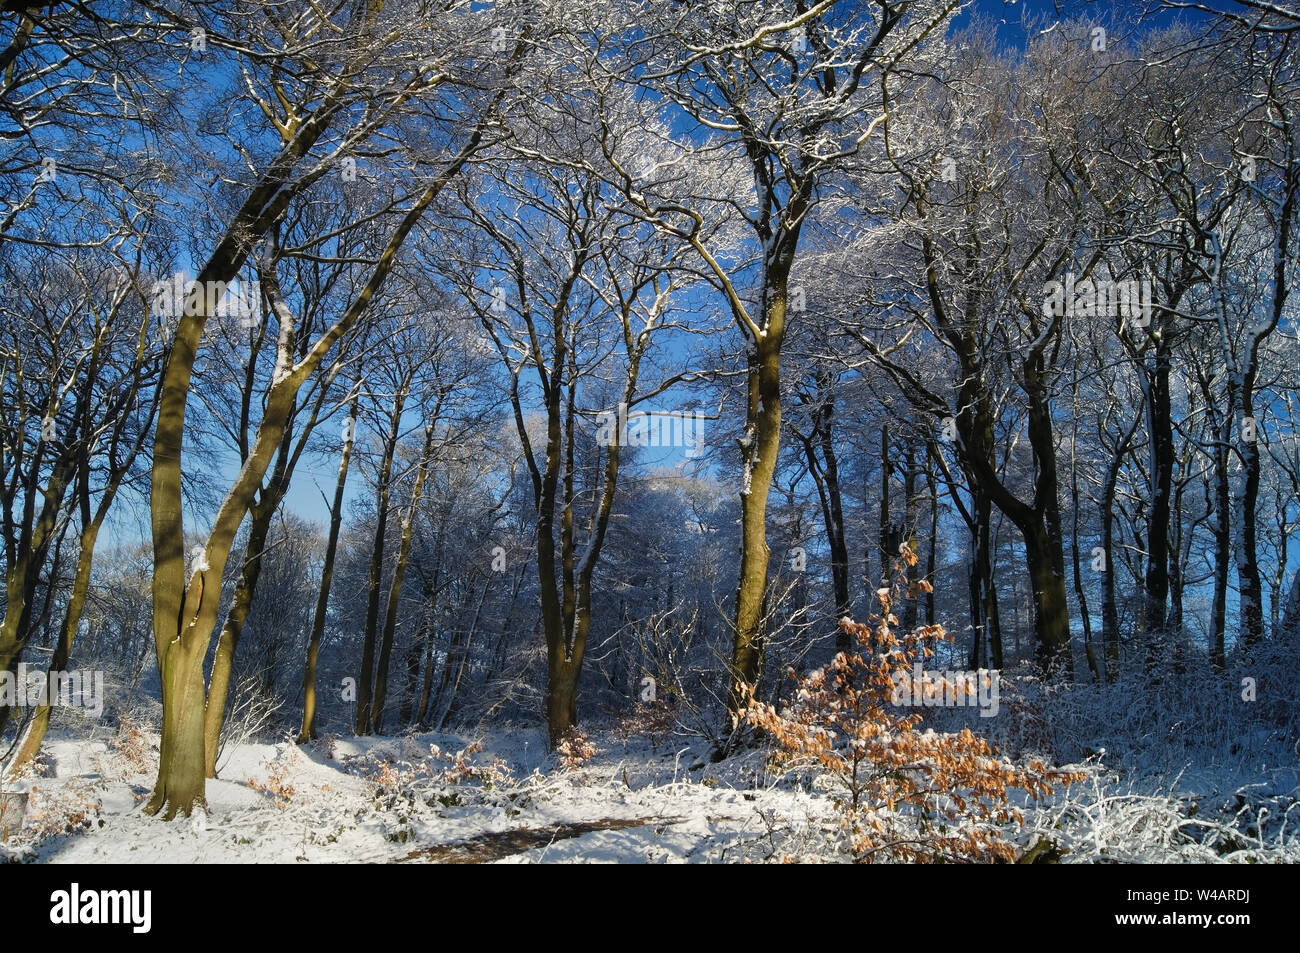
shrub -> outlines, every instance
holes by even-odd
[[[90,779],[74,778],[63,785],[32,787],[26,824],[19,836],[34,844],[53,836],[91,829],[97,822],[102,826],[99,816],[102,807],[95,784]]]
[[[488,764],[478,763],[471,759],[482,751],[482,743],[475,742],[453,753],[443,753],[437,745],[430,745],[431,756],[448,764],[442,771],[442,780],[448,784],[478,783],[489,789],[496,783],[500,783],[510,780],[512,772],[508,764],[502,759],[494,759]]]
[[[268,796],[279,810],[284,810],[296,793],[296,789],[288,783],[291,769],[290,762],[296,757],[296,748],[287,747],[267,764],[267,777],[264,782],[250,777],[247,781],[248,786],[252,789]]]
[[[1017,848],[1003,836],[1008,823],[1025,823],[1008,794],[1017,789],[1035,801],[1051,792],[1053,782],[1081,781],[1082,775],[1050,769],[1039,760],[1016,767],[968,729],[951,734],[917,729],[922,715],[892,703],[897,677],[908,674],[917,661],[933,656],[936,642],[950,638],[941,626],[924,626],[901,636],[892,630],[898,621],[890,609],[897,587],[878,592],[882,610],[869,626],[842,619],[841,626],[855,638],[856,650],[838,654],[827,667],[799,679],[793,703],[779,713],[770,705],[752,700],[746,719],[769,734],[775,743],[774,762],[787,769],[815,768],[830,788],[841,820],[842,844],[855,862],[983,862],[1016,860]]]
[[[107,769],[101,764],[101,774],[119,780],[127,780],[137,776],[155,773],[157,769],[157,749],[152,730],[133,712],[121,714],[118,720],[118,730],[116,735],[108,739],[107,744],[115,756],[113,766]]]
[[[569,771],[577,769],[597,754],[597,748],[582,731],[576,728],[570,728],[562,737],[555,749],[555,753],[562,768]]]
[[[647,738],[655,748],[662,744],[667,736],[677,729],[677,710],[662,700],[638,703],[631,711],[618,715],[613,726],[614,733],[626,743],[635,738]]]

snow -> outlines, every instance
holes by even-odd
[[[542,731],[496,732],[470,761],[484,766],[499,757],[509,763],[515,779],[487,789],[474,783],[445,783],[437,776],[449,762],[429,754],[432,745],[450,753],[465,748],[470,739],[439,734],[316,742],[301,749],[291,743],[243,745],[231,754],[219,779],[207,781],[207,814],[165,823],[142,812],[153,782],[157,737],[152,736],[148,770],[134,771],[129,759],[103,742],[50,737],[41,760],[46,776],[28,779],[36,790],[25,830],[0,849],[0,857],[59,864],[158,863],[429,862],[423,854],[465,841],[486,862],[518,863],[549,862],[688,863],[767,859],[779,845],[817,825],[834,826],[828,801],[795,787],[753,786],[762,764],[752,756],[711,765],[706,743],[660,747],[607,735],[593,736],[601,753],[585,766],[567,772],[537,754],[547,749]],[[38,835],[48,818],[89,801],[98,806],[70,830]],[[518,848],[505,853],[475,841],[514,832]],[[386,763],[405,780],[388,786],[375,780]],[[270,793],[277,776],[287,796],[281,799]],[[566,828],[584,825],[595,829],[568,837]],[[768,826],[774,822],[784,832],[774,840]]]
[[[480,737],[433,733],[355,739],[326,737],[300,748],[291,742],[243,744],[223,754],[221,777],[206,783],[207,811],[167,823],[143,813],[157,771],[157,731],[93,738],[52,733],[31,773],[9,788],[29,791],[31,802],[24,828],[0,846],[0,860],[53,863],[639,863],[844,862],[843,827],[823,781],[805,772],[769,774],[766,751],[750,748],[714,765],[706,741],[679,737],[663,743],[592,730],[597,755],[576,769],[566,770],[548,753],[544,730],[506,725]],[[1106,751],[1094,749],[1086,761],[1066,766],[1087,778],[1041,803],[1013,797],[1026,822],[1002,832],[1024,850],[1043,837],[1065,852],[1060,862],[1228,863],[1300,861],[1300,772],[1292,766],[1246,774],[1208,765],[1160,775],[1118,762],[1105,764]],[[483,750],[464,754],[477,741]]]

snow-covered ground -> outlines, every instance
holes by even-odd
[[[153,783],[157,738],[129,747],[61,738],[48,742],[39,773],[25,782],[32,799],[23,832],[1,848],[10,858],[56,863],[155,862],[422,862],[448,860],[525,863],[542,861],[703,862],[767,859],[794,835],[834,823],[825,799],[792,788],[752,787],[759,760],[753,755],[713,766],[702,743],[655,749],[643,742],[627,744],[612,735],[595,739],[600,753],[585,765],[566,771],[547,755],[543,732],[516,730],[492,736],[483,750],[463,758],[464,764],[489,770],[497,759],[509,766],[509,776],[456,778],[455,755],[471,741],[444,735],[326,740],[301,748],[290,743],[245,745],[230,754],[215,780],[207,782],[207,815],[165,824],[141,811]],[[782,832],[775,842],[767,835],[773,825]]]
[[[579,767],[567,768],[547,753],[543,733],[517,727],[480,738],[483,749],[457,759],[476,739],[429,734],[393,738],[325,739],[301,748],[290,743],[241,745],[225,757],[217,779],[207,782],[208,814],[166,823],[142,813],[157,764],[157,734],[130,730],[106,741],[51,737],[34,772],[22,784],[31,793],[26,825],[0,849],[0,860],[55,863],[328,862],[619,862],[646,863],[840,861],[837,817],[829,796],[794,779],[766,777],[762,752],[748,751],[719,764],[709,763],[707,743],[686,739],[657,745],[608,733],[591,735],[599,752]],[[1006,834],[1025,848],[1046,836],[1072,861],[1300,861],[1294,777],[1270,791],[1192,796],[1147,791],[1095,765],[1088,780],[1046,806],[1027,806],[1027,824]]]

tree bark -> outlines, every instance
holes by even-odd
[[[245,552],[244,565],[221,631],[209,678],[204,720],[205,750],[205,777],[216,778],[216,766],[234,656],[253,600],[261,570],[261,562],[279,497],[273,494],[250,507],[252,516]]]
[[[740,566],[727,709],[731,718],[730,731],[739,727],[751,693],[756,691],[763,664],[764,628],[763,608],[766,601],[770,552],[766,538],[766,506],[779,452],[781,414],[780,359],[784,330],[787,284],[785,274],[771,275],[766,331],[754,342],[749,362],[745,429],[741,442],[742,471],[740,497],[742,534]]]
[[[409,561],[414,523],[418,515],[424,485],[431,462],[430,458],[439,410],[435,408],[426,428],[424,445],[417,463],[416,478],[408,510],[402,524],[399,550],[395,564],[384,623],[370,720],[376,733],[382,733],[383,711],[387,695],[388,672],[405,574]]]
[[[344,495],[354,440],[361,385],[359,380],[353,391],[349,409],[349,425],[345,431],[334,495],[331,506],[330,524],[319,589],[306,656],[303,681],[304,707],[297,743],[301,745],[317,737],[315,725],[317,670],[320,646],[325,628],[333,572],[341,526]]]
[[[1147,559],[1144,583],[1144,610],[1146,635],[1158,637],[1165,631],[1167,622],[1169,539],[1170,514],[1172,501],[1172,472],[1175,454],[1171,415],[1170,376],[1171,368],[1171,344],[1174,332],[1170,310],[1156,305],[1153,316],[1158,331],[1153,335],[1155,352],[1151,364],[1143,370],[1150,458],[1148,465],[1148,492]]]
[[[394,405],[390,412],[388,429],[382,447],[382,457],[377,478],[376,514],[368,576],[367,605],[358,687],[355,729],[358,735],[370,734],[372,713],[371,706],[380,600],[384,569],[385,541],[391,489],[390,485],[393,463],[410,378],[403,378],[394,396]]]

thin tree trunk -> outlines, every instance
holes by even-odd
[[[435,430],[434,425],[441,407],[434,409],[426,428],[424,445],[417,464],[416,478],[408,511],[402,525],[401,538],[390,589],[381,642],[372,709],[371,720],[375,733],[382,733],[383,711],[386,700],[389,667],[405,574],[409,561],[414,523],[418,515],[423,489],[431,463],[431,452]]]
[[[422,624],[416,636],[412,638],[408,647],[405,660],[406,678],[398,715],[399,723],[404,726],[411,726],[416,703],[420,672],[420,664],[426,642],[424,625]]]
[[[1105,571],[1102,578],[1102,638],[1106,663],[1106,678],[1113,683],[1118,676],[1120,664],[1120,644],[1115,575],[1116,562],[1114,532],[1114,515],[1119,473],[1134,436],[1143,419],[1143,414],[1140,410],[1134,417],[1132,424],[1112,453],[1102,481],[1099,509],[1101,524],[1101,545],[1105,562]]]
[[[925,578],[929,585],[925,595],[925,624],[932,627],[935,623],[935,590],[936,559],[938,539],[938,518],[939,514],[938,493],[932,461],[927,455],[926,466],[926,475],[929,494],[930,517],[929,540],[925,574]]]
[[[1226,652],[1225,641],[1227,594],[1232,544],[1230,479],[1228,442],[1232,416],[1230,410],[1217,437],[1214,456],[1214,482],[1215,520],[1213,534],[1215,550],[1210,626],[1211,648],[1211,662],[1214,669],[1221,672],[1225,669]]]
[[[475,634],[478,628],[484,603],[488,594],[485,586],[481,593],[477,608],[459,655],[459,659],[455,678],[450,688],[450,693],[438,725],[440,731],[445,729],[456,707],[456,703],[468,664]]]
[[[221,631],[209,678],[204,720],[205,748],[205,776],[215,778],[222,729],[235,653],[254,598],[262,560],[278,500],[264,499],[251,508],[252,514],[243,568]]]
[[[407,396],[408,378],[403,380],[394,396],[394,405],[389,418],[389,425],[382,449],[382,456],[377,481],[376,519],[369,565],[367,606],[358,687],[355,729],[358,735],[370,734],[372,711],[371,707],[381,588],[383,580],[383,569],[393,461],[397,446],[402,414]]]
[[[1182,631],[1184,623],[1184,577],[1182,556],[1184,551],[1183,504],[1187,483],[1187,479],[1175,481],[1171,510],[1171,530],[1168,562],[1169,596],[1168,627],[1170,631],[1177,633]]]
[[[427,589],[425,593],[426,607],[426,617],[423,624],[423,633],[424,669],[421,690],[413,722],[421,727],[425,724],[431,699],[434,671],[434,637],[436,629],[436,598]]]
[[[893,526],[891,508],[891,479],[893,467],[890,457],[891,447],[888,424],[881,427],[880,465],[879,544],[879,554],[881,569],[877,588],[892,588],[891,566],[897,554],[893,549]]]
[[[1078,475],[1078,465],[1076,453],[1078,441],[1077,415],[1072,415],[1072,419],[1076,422],[1071,442],[1071,475],[1072,525],[1071,544],[1073,569],[1072,574],[1084,637],[1085,652],[1090,672],[1095,682],[1101,681],[1101,674],[1092,636],[1092,625],[1086,592],[1083,584],[1079,540],[1080,529],[1079,524],[1080,502]]]
[[[817,489],[830,551],[833,591],[835,603],[835,644],[837,652],[847,652],[851,647],[851,636],[837,622],[852,615],[849,580],[849,566],[837,456],[834,447],[833,423],[835,400],[833,374],[818,372],[817,403],[811,408],[812,430],[809,436],[793,431],[803,447],[809,470]],[[670,593],[669,604],[674,604]]]
[[[47,670],[51,674],[64,671],[70,659],[72,643],[83,612],[91,575],[94,548],[98,532],[108,508],[106,502],[101,504],[95,517],[83,528],[74,579],[59,636]],[[18,750],[6,769],[6,774],[15,775],[36,756],[47,732],[53,699],[48,699],[46,703],[37,707]]]
[[[30,631],[32,608],[43,564],[53,537],[64,494],[75,472],[75,463],[71,455],[66,455],[56,465],[43,493],[29,493],[24,502],[24,523],[32,528],[20,541],[6,571],[6,599],[3,620],[0,624],[0,671],[15,672]],[[0,732],[11,712],[10,706],[0,706]],[[33,521],[35,501],[38,494],[44,500],[39,517]]]
[[[905,527],[904,534],[905,542],[915,555],[918,550],[917,536],[916,471],[914,448],[910,440],[905,446],[904,457],[904,515]],[[905,567],[907,586],[902,625],[904,633],[910,633],[916,630],[919,610],[919,574],[918,561],[908,560]]]
[[[1248,648],[1257,645],[1262,640],[1264,632],[1263,588],[1258,561],[1257,522],[1258,497],[1261,475],[1261,467],[1257,436],[1253,432],[1248,438],[1239,430],[1239,443],[1243,473],[1241,496],[1241,536],[1237,564],[1240,592],[1241,629],[1243,645]],[[1243,382],[1240,397],[1242,408],[1243,428],[1248,420],[1253,431],[1256,427],[1253,394],[1255,385],[1253,371],[1248,369]]]
[[[325,627],[334,566],[342,521],[344,495],[355,434],[355,424],[359,407],[361,384],[359,380],[353,391],[349,408],[348,424],[345,430],[334,496],[331,505],[330,524],[319,589],[306,656],[303,681],[304,708],[297,743],[304,744],[317,737],[315,724],[317,671],[320,647]]]
[[[1168,340],[1172,332],[1165,309],[1156,309],[1164,333],[1157,336],[1154,368],[1148,372],[1148,424],[1151,458],[1149,468],[1150,491],[1147,542],[1147,563],[1144,587],[1145,599],[1145,627],[1148,635],[1158,635],[1164,632],[1166,624],[1168,589],[1169,523],[1172,498],[1172,472],[1174,452],[1170,403],[1170,357]]]
[[[983,613],[986,639],[989,651],[989,661],[992,668],[999,670],[1003,668],[1004,654],[997,586],[992,567],[992,502],[987,496],[981,493],[978,498],[976,509],[979,528],[978,569],[983,596]]]

